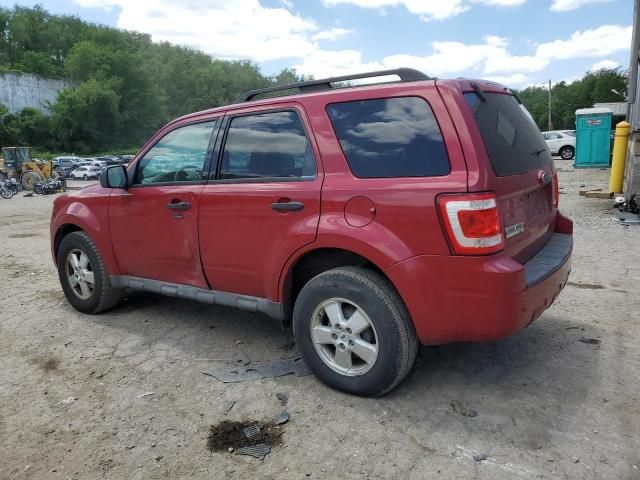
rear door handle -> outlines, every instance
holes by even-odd
[[[304,209],[304,205],[302,202],[292,201],[288,202],[277,202],[271,204],[271,208],[276,211],[282,212],[287,211],[296,211]]]
[[[172,202],[167,204],[167,208],[171,209],[172,210],[187,210],[191,208],[191,203],[189,202],[183,201],[179,201],[177,202]]]

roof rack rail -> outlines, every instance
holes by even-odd
[[[430,80],[434,79],[417,70],[409,68],[399,68],[397,69],[383,70],[357,74],[333,77],[296,83],[247,91],[235,103],[247,102],[262,94],[270,93],[294,89],[298,89],[300,93],[309,93],[333,89],[332,83],[343,82],[361,79],[395,75],[399,77],[401,82],[408,82]]]

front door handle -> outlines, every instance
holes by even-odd
[[[181,211],[187,210],[191,208],[191,204],[190,202],[182,201],[178,201],[176,202],[172,202],[167,204],[167,208],[171,209],[172,210],[183,210]]]
[[[276,211],[282,212],[289,211],[296,211],[304,209],[304,205],[302,202],[294,201],[289,201],[287,202],[277,202],[271,204],[271,208]]]

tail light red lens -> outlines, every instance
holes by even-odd
[[[556,210],[559,206],[559,185],[558,174],[556,173],[553,178],[553,203]]]
[[[502,231],[502,225],[495,194],[491,193],[484,193],[480,194],[461,194],[441,195],[438,199],[440,213],[451,244],[455,253],[466,255],[481,255],[495,253],[504,249],[505,240]]]

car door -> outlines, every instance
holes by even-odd
[[[553,151],[551,152],[557,153],[561,147],[562,145],[562,137],[559,133],[555,132],[551,134],[552,141],[551,139],[552,148],[549,148]]]
[[[276,300],[280,271],[288,257],[299,249],[315,240],[320,216],[320,195],[323,176],[318,153],[305,113],[298,103],[284,103],[276,107],[236,111],[225,119],[224,137],[221,132],[218,161],[211,179],[203,189],[200,211],[199,230],[202,262],[206,277],[212,289]]]
[[[218,129],[219,119],[215,118],[199,122],[170,127],[159,135],[159,139],[143,152],[135,163],[130,166],[131,185],[125,190],[113,190],[109,202],[109,217],[112,245],[121,274],[204,288],[208,287],[201,268],[197,228],[201,192],[209,171],[209,163],[212,152],[212,141]]]

